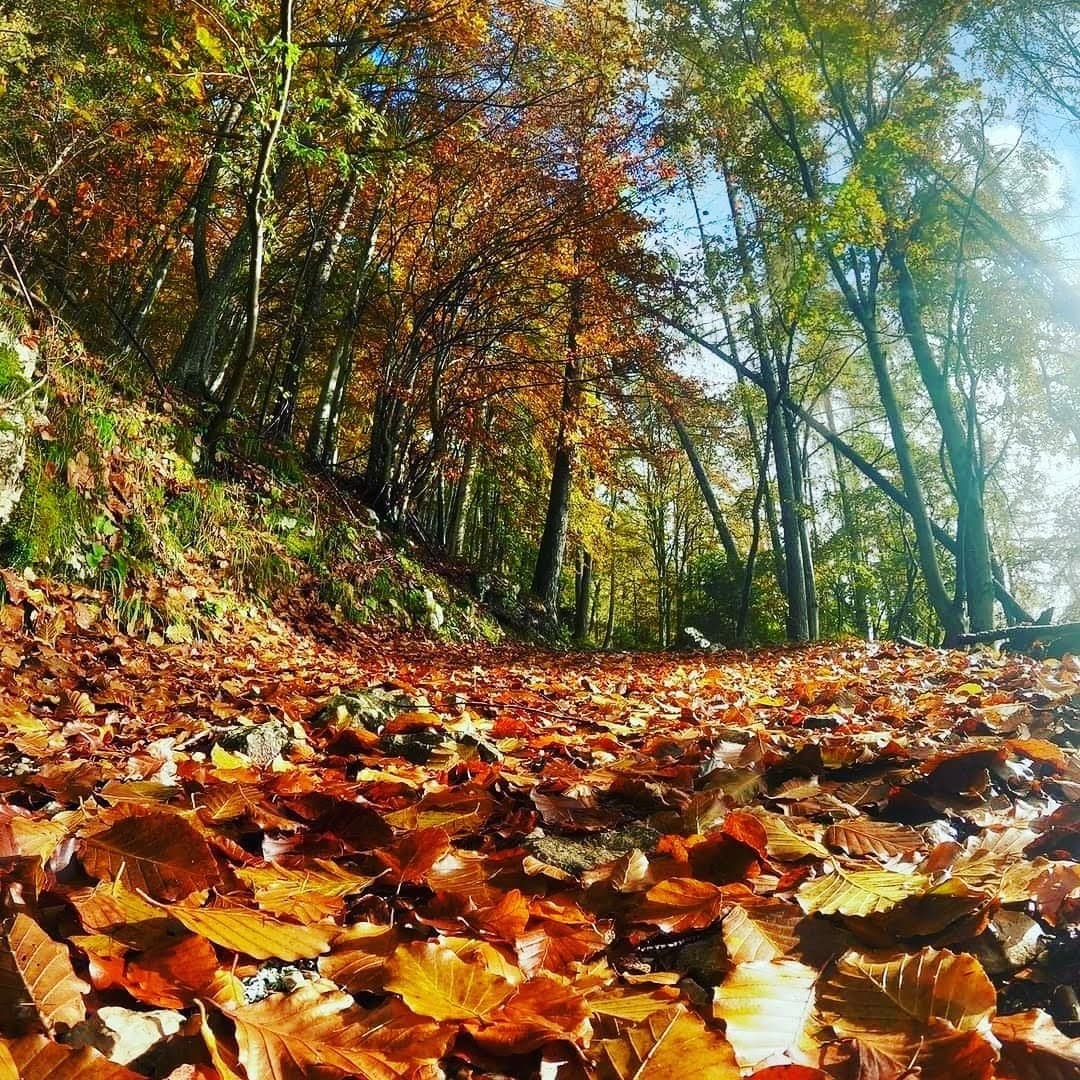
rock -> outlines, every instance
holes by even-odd
[[[8,325],[0,323],[0,525],[6,524],[10,519],[22,495],[23,476],[34,411],[33,395],[31,389],[38,359],[37,350],[22,343],[17,333]]]
[[[254,764],[263,767],[268,766],[289,747],[293,740],[292,733],[287,725],[277,719],[254,725],[239,727],[221,736],[218,741],[223,749],[241,752],[248,756]]]
[[[533,837],[526,841],[526,847],[541,861],[569,873],[577,874],[614,861],[635,848],[645,852],[653,850],[661,838],[656,830],[644,825],[634,824],[626,827],[578,837],[550,836]]]
[[[331,697],[310,720],[314,727],[328,727],[340,730],[359,727],[376,734],[380,732],[387,722],[399,712],[420,710],[427,707],[427,703],[395,690],[385,690],[378,687],[355,691],[342,692]]]
[[[1001,976],[1031,965],[1043,951],[1045,934],[1038,922],[1021,912],[1003,909],[994,914],[985,932],[974,940],[972,951],[990,976]]]
[[[445,736],[439,732],[429,731],[420,731],[400,734],[384,734],[380,740],[379,749],[387,755],[401,757],[412,764],[421,765],[427,764],[437,748],[445,743]]]
[[[248,1004],[254,1004],[276,993],[290,993],[305,983],[319,981],[317,973],[310,968],[304,969],[292,964],[269,962],[253,975],[242,980],[245,999]]]

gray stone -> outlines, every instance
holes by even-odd
[[[533,837],[526,841],[527,848],[539,859],[545,863],[576,875],[614,861],[635,848],[647,852],[655,848],[660,839],[660,833],[645,825],[635,824],[624,827],[578,837],[550,836]]]
[[[37,350],[24,345],[17,334],[10,326],[0,323],[0,349],[4,354],[2,368],[6,371],[12,361],[22,375],[0,387],[0,525],[6,524],[10,519],[22,495],[23,478],[35,407],[32,385],[38,358]]]
[[[239,727],[223,735],[218,741],[223,749],[242,752],[248,756],[255,765],[268,766],[289,747],[292,741],[292,734],[288,726],[277,720],[271,720],[256,725]]]

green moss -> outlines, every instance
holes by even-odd
[[[0,537],[0,562],[18,567],[31,566],[48,568],[60,564],[78,544],[79,525],[83,512],[78,496],[54,476],[48,466],[39,458],[31,456],[26,473],[23,492],[14,514]]]
[[[0,398],[11,399],[25,392],[31,386],[24,375],[22,359],[13,345],[6,342],[0,341]]]

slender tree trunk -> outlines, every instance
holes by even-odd
[[[896,505],[906,512],[914,523],[920,507],[870,462],[798,404],[785,397],[782,402],[783,407],[793,412],[816,433],[837,450]],[[683,335],[727,363],[746,379],[761,387],[761,377],[729,353],[691,328],[655,309],[651,309],[656,315]],[[995,577],[994,591],[1009,617],[1017,622],[1031,622],[1034,618],[1018,602],[999,579]],[[924,501],[921,506],[922,517],[928,522],[931,538],[939,543],[946,551],[955,556],[958,551],[956,540],[941,527],[929,519]],[[942,583],[941,592],[948,612],[952,614],[952,604]],[[872,330],[876,340],[876,322]]]
[[[578,338],[582,328],[583,285],[576,279],[570,284],[566,350],[558,438],[553,461],[552,476],[546,515],[531,587],[532,594],[541,601],[550,618],[557,619],[559,590],[569,519],[569,508],[574,459],[574,441],[573,428],[576,418],[581,378]]]
[[[307,361],[313,330],[322,315],[325,296],[359,188],[359,180],[353,175],[342,190],[328,236],[322,239],[314,270],[304,297],[285,361],[282,378],[278,388],[271,421],[267,433],[270,438],[280,441],[291,439],[301,377]]]
[[[611,649],[615,622],[616,569],[615,551],[613,546],[610,562],[608,588],[608,604],[602,648],[606,650]]]
[[[888,246],[889,261],[896,278],[898,306],[903,327],[942,432],[956,490],[963,543],[964,572],[970,627],[975,632],[993,628],[994,614],[993,574],[982,493],[982,482],[969,440],[958,417],[946,377],[935,360],[923,322],[921,302],[903,250],[896,240]]]
[[[842,526],[851,567],[853,616],[856,632],[866,640],[872,639],[872,629],[869,616],[867,587],[864,577],[867,561],[861,533],[851,503],[847,474],[847,466],[838,449],[832,444],[834,468],[841,511]],[[827,391],[823,397],[823,401],[826,423],[831,432],[836,432],[831,393]]]
[[[476,465],[478,433],[474,433],[467,441],[464,450],[461,474],[455,487],[450,513],[447,537],[447,552],[453,558],[459,558],[463,550],[465,527]]]
[[[244,338],[241,348],[227,374],[223,394],[216,413],[207,431],[207,461],[212,465],[219,442],[232,415],[242,387],[245,374],[255,353],[260,310],[260,294],[265,242],[264,214],[267,192],[267,180],[274,148],[284,120],[292,78],[291,36],[292,32],[292,0],[280,0],[278,37],[282,48],[280,81],[272,116],[261,141],[258,158],[248,200],[247,226],[251,241],[247,286],[247,306]]]
[[[715,527],[719,539],[724,549],[729,571],[738,572],[741,561],[737,546],[721,510],[709,477],[701,461],[689,432],[675,410],[665,402],[665,407],[688,460]]]
[[[810,636],[805,574],[802,555],[800,514],[801,510],[795,489],[787,430],[780,408],[781,388],[763,314],[758,304],[752,257],[739,198],[729,175],[725,169],[725,181],[735,234],[744,287],[747,293],[752,333],[768,407],[780,505],[780,523],[783,534],[784,574],[785,593],[788,603],[787,632],[790,640],[807,641]]]
[[[580,553],[576,583],[574,638],[575,643],[581,645],[587,641],[590,621],[593,586],[593,558],[589,549],[583,549]]]

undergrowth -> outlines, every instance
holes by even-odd
[[[200,445],[192,439],[184,405],[150,409],[123,370],[109,370],[66,337],[53,335],[42,349],[49,380],[48,395],[28,456],[23,495],[11,520],[0,529],[0,564],[76,581],[106,593],[106,613],[125,632],[174,643],[215,636],[231,617],[255,617],[261,609],[299,616],[307,603],[326,609],[334,619],[355,624],[422,630],[450,640],[498,640],[501,630],[468,596],[422,564],[406,541],[383,532],[376,518],[322,482],[303,475],[295,459],[262,452],[248,440],[233,479],[207,479],[196,474]],[[0,355],[0,382],[6,370]]]

